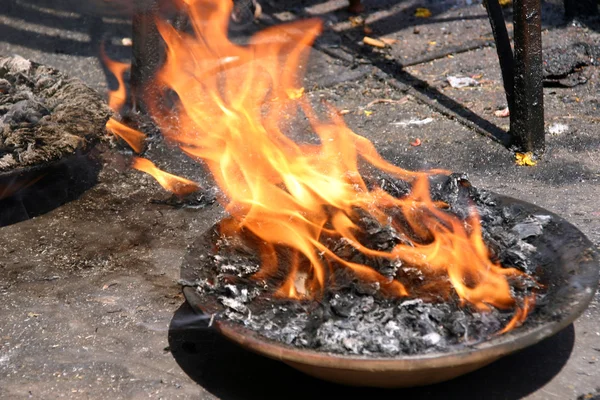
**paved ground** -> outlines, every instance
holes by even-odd
[[[189,243],[218,219],[221,211],[215,204],[199,211],[176,208],[155,202],[166,197],[149,177],[124,168],[126,155],[104,147],[99,156],[103,164],[98,184],[75,201],[36,218],[0,229],[0,398],[199,398],[208,399],[364,397],[393,398],[484,398],[572,399],[595,392],[600,383],[600,300],[598,296],[579,320],[552,338],[459,379],[431,387],[393,391],[343,388],[317,381],[280,364],[242,351],[204,328],[184,302],[177,284],[180,263]],[[467,172],[474,184],[535,203],[561,215],[580,228],[596,245],[600,244],[600,139],[598,132],[599,68],[593,65],[576,69],[588,82],[570,88],[549,86],[545,91],[548,151],[536,168],[517,167],[509,150],[481,133],[496,133],[509,122],[493,113],[504,106],[502,86],[484,10],[476,1],[366,1],[364,20],[374,36],[397,40],[384,50],[360,44],[366,28],[344,11],[344,1],[265,1],[262,23],[313,16],[325,18],[327,30],[317,43],[305,85],[311,99],[327,99],[337,107],[350,111],[345,117],[352,129],[370,138],[387,158],[412,169],[438,167]],[[120,43],[130,29],[127,20],[115,18],[116,9],[108,3],[18,0],[0,3],[0,56],[15,54],[56,67],[105,92],[108,83],[98,60],[98,37],[106,38],[111,56],[126,59],[130,49]],[[544,50],[584,42],[597,49],[600,44],[597,28],[562,23],[560,6],[544,2]],[[471,76],[479,82],[478,86],[459,89],[448,86],[446,76]],[[156,148],[152,155],[171,169],[185,168]],[[413,16],[416,6],[429,6],[432,17],[420,20]],[[104,25],[94,24],[90,15],[105,14]],[[400,100],[408,96],[404,103],[376,102],[381,99]],[[419,125],[408,122],[428,118],[431,122]],[[417,138],[423,143],[415,148],[409,144]]]

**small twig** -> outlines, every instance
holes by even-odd
[[[364,108],[366,109],[371,107],[376,104],[384,103],[393,104],[403,104],[409,101],[409,96],[404,96],[404,97],[398,100],[388,99],[376,99],[367,104]]]

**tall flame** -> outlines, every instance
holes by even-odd
[[[423,273],[433,276],[445,275],[460,298],[480,310],[488,310],[490,305],[504,309],[516,306],[507,279],[521,273],[493,262],[482,239],[479,219],[475,212],[465,221],[445,211],[430,198],[428,173],[408,171],[386,162],[367,139],[352,132],[333,111],[324,120],[318,117],[303,94],[301,83],[310,46],[321,30],[321,21],[312,19],[269,28],[255,34],[244,47],[228,41],[227,29],[233,2],[216,0],[185,0],[194,35],[179,32],[165,22],[157,21],[159,31],[167,45],[166,63],[156,76],[156,86],[177,94],[176,110],[164,108],[158,98],[146,100],[165,137],[191,157],[204,162],[227,197],[224,205],[236,223],[227,229],[250,231],[260,239],[263,264],[260,274],[272,274],[277,265],[276,244],[296,250],[289,275],[277,294],[292,298],[320,296],[336,268],[347,268],[362,280],[379,283],[384,293],[405,297],[411,290],[395,279],[390,280],[368,266],[342,259],[322,243],[323,234],[344,240],[364,255],[400,261],[419,268]],[[405,232],[407,222],[413,244],[399,243],[390,251],[373,250],[362,245],[359,240],[360,229],[355,222],[356,209],[366,212],[382,224],[391,224],[397,231]],[[397,199],[380,188],[369,188],[357,169],[361,161],[413,184],[410,196]],[[286,136],[283,128],[295,117],[301,109],[319,138],[319,144],[298,144]],[[389,220],[390,210],[402,210],[404,223]]]

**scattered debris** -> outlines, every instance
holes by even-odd
[[[506,107],[500,110],[496,110],[494,113],[495,116],[501,118],[505,118],[510,116],[510,111],[508,107]]]
[[[556,135],[562,134],[567,132],[569,130],[569,126],[565,124],[561,123],[553,123],[548,129],[549,134]]]
[[[397,122],[393,122],[392,125],[404,126],[415,125],[419,126],[421,125],[425,125],[430,123],[433,122],[433,118],[429,117],[428,118],[420,119],[413,119],[402,121]]]
[[[428,18],[432,16],[432,14],[430,10],[426,8],[420,8],[422,7],[415,9],[415,17],[420,18]]]
[[[447,79],[452,88],[459,88],[470,87],[479,86],[479,82],[474,79],[470,77],[468,77],[448,76]]]
[[[364,110],[364,114],[368,117],[370,117],[373,113],[373,111],[369,110]]]
[[[368,36],[365,36],[363,39],[363,43],[364,43],[371,46],[379,48],[384,48],[386,47],[386,43],[378,39],[375,39]]]
[[[416,138],[413,142],[410,143],[411,146],[416,147],[420,146],[422,142],[421,142],[420,138]]]
[[[515,156],[515,161],[517,165],[522,166],[534,166],[538,163],[535,157],[532,152],[528,152],[526,153],[516,153]]]
[[[404,104],[409,101],[409,96],[405,96],[398,100],[388,99],[376,99],[367,104],[365,108],[367,109],[372,107],[373,105],[382,103],[395,104]]]
[[[499,5],[504,8],[512,6],[512,0],[499,0]]]

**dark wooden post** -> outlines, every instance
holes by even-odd
[[[135,7],[132,24],[132,41],[131,88],[133,110],[146,112],[143,100],[145,91],[149,89],[149,84],[154,74],[157,70],[162,60],[163,48],[162,40],[155,24],[155,19],[158,15],[158,0],[135,0]]]
[[[541,31],[541,0],[514,0],[514,60],[515,64],[514,73],[514,90],[513,109],[511,113],[510,129],[514,147],[521,152],[532,152],[539,155],[543,152],[545,147],[544,126],[542,50]]]

